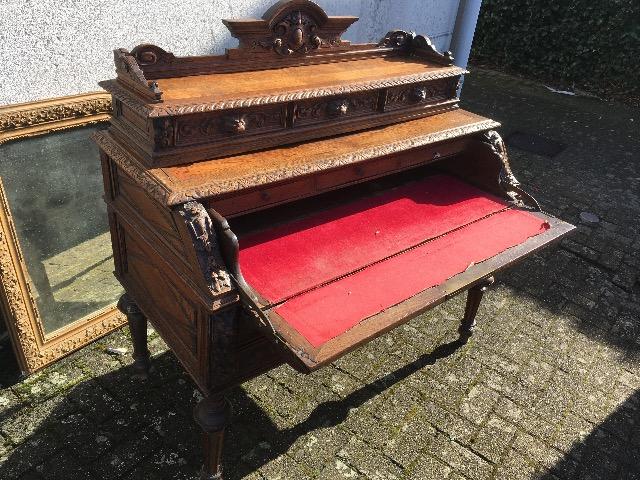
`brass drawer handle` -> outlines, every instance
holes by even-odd
[[[247,127],[246,120],[243,116],[239,117],[235,116],[229,116],[224,118],[224,129],[229,133],[240,134],[245,132]]]
[[[337,100],[333,101],[328,104],[328,111],[330,115],[335,116],[343,116],[347,115],[349,108],[349,101],[342,99],[344,100]]]

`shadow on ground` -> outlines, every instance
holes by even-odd
[[[551,468],[552,473],[541,476],[539,480],[554,480],[558,478],[572,478],[600,480],[614,479],[621,480],[636,480],[640,478],[640,433],[637,428],[640,423],[640,390],[636,390],[625,402],[590,433],[583,432],[583,438],[568,453],[565,457]]]
[[[113,479],[125,474],[131,479],[176,479],[197,477],[197,466],[203,462],[199,454],[200,434],[192,419],[185,415],[186,405],[194,406],[199,397],[193,384],[181,373],[181,369],[172,354],[166,353],[154,359],[154,371],[149,381],[134,380],[129,366],[78,384],[63,397],[56,399],[37,426],[24,424],[19,415],[12,420],[12,428],[28,430],[29,439],[16,448],[0,467],[0,478],[93,479]],[[279,429],[260,406],[239,387],[228,394],[234,409],[234,422],[228,430],[226,443],[234,448],[225,449],[225,480],[237,480],[246,477],[267,463],[285,453],[299,437],[316,430],[334,427],[342,423],[351,411],[422,369],[452,354],[464,344],[460,339],[443,345],[340,399],[319,404],[305,420],[290,428]],[[14,417],[18,406],[3,411],[0,415],[0,424]],[[123,392],[130,392],[132,397],[117,399]],[[33,476],[19,476],[30,471]]]

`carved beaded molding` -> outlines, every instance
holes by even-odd
[[[334,157],[328,157],[322,161],[312,164],[287,165],[287,169],[280,169],[269,172],[264,172],[236,181],[217,181],[206,184],[198,188],[192,188],[180,190],[173,190],[153,176],[146,172],[144,167],[131,159],[111,138],[106,132],[100,132],[94,135],[94,139],[106,154],[121,168],[162,204],[169,205],[175,205],[228,192],[285,180],[299,176],[359,162],[405,150],[424,146],[434,143],[489,130],[500,127],[499,123],[492,120],[484,120],[472,124],[433,133],[376,147],[359,150],[348,154]]]
[[[346,94],[358,92],[362,92],[440,79],[455,77],[469,73],[464,69],[457,67],[444,70],[407,76],[401,78],[358,83],[321,89],[307,89],[287,92],[281,94],[235,99],[206,103],[192,103],[165,105],[161,104],[141,105],[138,98],[133,95],[125,88],[118,85],[117,81],[105,81],[100,84],[113,93],[130,108],[144,116],[160,117],[177,115],[256,106]]]
[[[0,143],[21,138],[44,134],[55,131],[92,124],[108,120],[112,111],[111,95],[103,92],[97,92],[68,97],[64,97],[42,101],[0,107]]]

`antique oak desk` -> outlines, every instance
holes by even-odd
[[[95,134],[101,154],[117,277],[127,291],[119,306],[127,313],[134,344],[134,368],[143,375],[151,365],[145,339],[147,317],[206,396],[194,413],[204,432],[205,458],[202,479],[222,479],[221,456],[223,433],[231,412],[222,392],[285,362],[301,372],[311,372],[458,293],[468,289],[467,307],[458,332],[467,340],[483,293],[493,279],[492,275],[570,231],[574,227],[544,213],[513,177],[496,122],[459,109],[456,89],[463,70],[453,65],[450,53],[440,54],[425,36],[393,30],[378,44],[353,45],[340,37],[356,17],[331,17],[309,0],[278,2],[259,20],[224,20],[240,46],[221,56],[177,57],[152,44],[114,51],[117,78],[100,84],[113,95],[114,114],[109,131]]]

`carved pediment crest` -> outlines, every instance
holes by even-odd
[[[340,38],[345,30],[359,18],[355,17],[329,17],[320,6],[308,0],[285,0],[277,3],[268,10],[261,19],[235,20],[222,20],[233,36],[240,41],[239,49],[232,51],[238,54],[250,52],[254,54],[275,54],[279,56],[305,55],[324,48],[336,49],[349,44]]]

